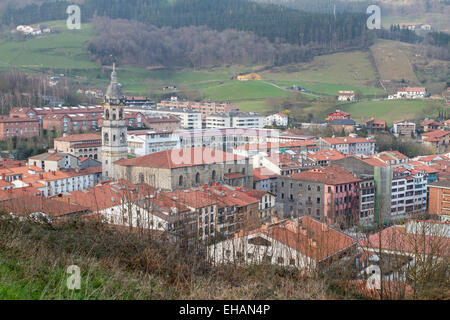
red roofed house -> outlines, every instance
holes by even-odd
[[[368,131],[373,134],[374,132],[385,131],[386,129],[386,122],[383,120],[378,119],[374,118],[372,118],[365,122],[365,124]]]
[[[355,99],[355,92],[353,91],[339,91],[338,94],[338,101],[348,102],[356,100]]]
[[[65,203],[43,197],[31,195],[22,195],[22,196],[0,201],[0,210],[16,216],[34,217],[43,216],[51,220],[65,218],[79,217],[89,213],[89,208],[75,204]]]
[[[354,239],[310,217],[302,217],[297,221],[286,220],[280,221],[274,219],[274,223],[266,223],[260,228],[247,232],[241,232],[231,239],[217,243],[208,247],[208,253],[213,264],[240,263],[254,264],[266,263],[289,267],[295,267],[306,273],[318,271],[345,256],[353,253],[356,249],[356,243]]]
[[[422,122],[421,123],[422,128],[423,126],[423,131],[426,132],[428,132],[436,130],[441,128],[443,124],[440,122],[433,120],[426,120]]]
[[[343,119],[350,120],[351,118],[351,114],[340,110],[336,110],[335,112],[330,113],[326,119],[327,122],[329,122],[336,119]]]
[[[253,185],[253,168],[248,158],[217,150],[201,147],[166,150],[139,157],[132,159],[122,159],[114,162],[113,179],[124,179],[136,183],[147,183],[156,188],[168,190],[172,190],[223,181],[232,184],[237,183],[249,187]]]
[[[281,176],[279,184],[279,191],[277,195],[277,202],[283,204],[284,217],[310,216],[330,224],[338,224],[351,225],[358,221],[360,209],[360,182],[362,181],[346,170],[335,165],[324,167],[320,167],[287,176]]]
[[[423,144],[432,148],[438,153],[442,153],[447,151],[449,150],[450,138],[450,131],[440,130],[434,130],[434,131],[423,133],[421,139],[422,137],[422,144]]]

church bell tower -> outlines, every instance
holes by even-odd
[[[115,64],[113,64],[113,70],[111,74],[111,81],[107,89],[105,96],[102,130],[102,173],[103,179],[115,179],[117,176],[114,171],[114,162],[127,157],[127,128],[124,117],[124,109],[123,98],[120,86],[117,81],[117,74],[115,68]]]

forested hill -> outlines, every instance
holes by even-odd
[[[178,28],[188,26],[203,26],[220,31],[230,29],[253,32],[257,35],[273,41],[280,39],[292,44],[307,45],[330,48],[343,48],[348,46],[359,47],[366,47],[369,43],[369,33],[365,26],[367,17],[364,13],[350,13],[326,14],[310,13],[272,4],[262,4],[247,0],[99,0],[85,0],[81,7],[83,20],[90,20],[94,15],[125,19],[135,20],[159,27],[166,27]],[[31,24],[51,20],[63,19],[67,16],[65,12],[68,2],[62,1],[51,3],[45,3],[40,6],[32,5],[17,9],[10,8],[3,11],[0,20],[3,25]]]

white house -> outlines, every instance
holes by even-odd
[[[355,99],[355,92],[353,91],[339,91],[338,94],[338,101],[347,102],[354,101]]]
[[[425,87],[405,87],[403,88],[399,88],[395,94],[389,96],[388,99],[422,99],[426,97],[427,95],[427,91]]]
[[[266,117],[265,121],[266,125],[274,125],[283,127],[287,127],[288,125],[288,115],[283,113],[276,113],[278,114],[274,114],[267,116]]]

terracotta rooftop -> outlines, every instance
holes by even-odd
[[[102,139],[101,135],[95,134],[91,134],[87,133],[89,134],[81,134],[69,135],[67,136],[54,139],[55,141],[74,142],[90,140],[100,140]]]
[[[356,244],[354,239],[326,225],[307,216],[302,216],[298,222],[289,220],[279,223],[263,225],[260,229],[253,230],[250,234],[259,233],[263,233],[268,236],[307,256],[319,261],[335,254]],[[241,237],[247,235],[242,232],[234,237]]]
[[[316,181],[332,185],[350,183],[358,182],[362,180],[355,177],[348,171],[336,165],[330,165],[332,166],[314,168],[310,170],[292,174],[291,177],[294,179],[310,181]]]
[[[245,157],[240,156],[218,150],[211,149],[204,147],[194,147],[192,148],[176,149],[166,150],[139,157],[132,159],[122,159],[115,162],[116,165],[128,166],[147,167],[166,168],[170,169],[217,163],[227,162],[237,160],[243,160]]]
[[[0,208],[6,212],[11,213],[18,215],[23,215],[27,216],[33,213],[38,212],[42,212],[50,216],[55,217],[59,217],[71,214],[80,213],[86,213],[89,209],[86,207],[81,206],[67,203],[61,203],[61,202],[43,197],[30,195],[23,195],[23,196],[7,200],[0,202]]]

